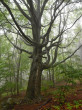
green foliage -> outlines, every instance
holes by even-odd
[[[66,81],[65,82],[67,82],[67,85],[69,83],[73,84],[73,85],[76,84],[76,80],[80,81],[82,77],[82,68],[81,68],[82,65],[78,63],[78,64],[76,64],[75,62],[69,61],[63,64],[60,64],[56,69],[58,76],[61,76],[61,79]],[[78,69],[79,66],[79,69]],[[72,63],[74,63],[72,64]],[[78,66],[77,65],[78,65]]]
[[[60,110],[60,106],[52,106],[54,109],[59,110]]]
[[[72,110],[73,108],[77,109],[82,106],[82,104],[81,103],[82,101],[80,100],[74,100],[72,105],[70,102],[65,103],[66,105],[66,107],[68,110]],[[81,102],[80,102],[80,101],[81,101]]]
[[[66,103],[67,108],[68,110],[72,110],[73,107],[71,103],[67,102],[69,103]]]
[[[42,82],[41,91],[45,91],[46,92],[49,88],[53,86],[53,82],[51,81],[43,80]]]
[[[10,89],[15,87],[15,83],[11,82],[7,82],[1,86],[0,89],[0,93],[9,92]]]
[[[82,100],[79,100],[79,103],[82,103]]]
[[[70,86],[62,86],[58,87],[58,89],[56,90],[56,94],[55,97],[56,97],[58,102],[59,102],[60,105],[65,103],[66,99],[66,96],[69,90],[70,90]]]
[[[79,101],[74,100],[74,102],[73,100],[74,106],[76,109],[80,107],[81,105],[82,107],[82,99],[81,102]]]
[[[18,62],[19,58],[18,60],[19,54],[20,52],[14,48],[13,47],[8,41],[3,34],[2,36],[1,34],[0,39],[0,95],[2,95],[2,96],[7,92],[8,94],[12,93],[10,94],[16,93],[17,81],[17,73],[18,65],[17,67]],[[28,55],[26,53],[22,53],[21,56],[21,62],[19,72],[19,80],[18,85],[20,90],[21,87],[21,89],[26,88],[27,81],[26,80],[22,75],[21,77],[22,72],[24,74],[25,71],[26,75],[28,75],[29,71],[26,70],[29,70],[31,60],[30,62],[28,59]],[[8,36],[11,41],[15,40],[12,38],[12,40],[10,35]],[[17,42],[19,43],[23,42],[21,41]],[[20,86],[24,84],[26,86]],[[8,26],[7,28],[9,28]]]

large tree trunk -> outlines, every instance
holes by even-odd
[[[41,82],[42,68],[42,62],[41,49],[39,48],[37,49],[35,49],[33,56],[33,60],[31,66],[30,74],[28,84],[26,95],[26,97],[24,98],[29,99],[27,98],[31,99],[34,99],[40,97],[41,93]]]

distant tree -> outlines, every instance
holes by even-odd
[[[5,35],[12,45],[16,48],[29,54],[30,54],[30,58],[32,58],[32,62],[30,70],[30,74],[29,78],[28,85],[26,93],[26,101],[29,97],[31,99],[38,98],[41,94],[41,79],[42,71],[51,67],[54,67],[64,62],[72,56],[81,46],[72,53],[62,60],[61,61],[57,61],[57,58],[59,49],[63,48],[62,45],[63,40],[65,35],[73,30],[72,28],[79,19],[81,18],[82,14],[77,18],[74,19],[73,16],[73,11],[77,8],[76,5],[81,1],[67,0],[0,0],[0,6],[1,14],[5,17],[0,22]],[[11,36],[20,36],[26,45],[31,47],[30,51],[28,51],[19,47],[12,42],[8,37],[9,33],[12,33]],[[54,53],[53,57],[53,61],[50,55],[51,49],[53,49],[53,53]],[[72,23],[72,18],[74,21]],[[70,45],[71,45],[71,43],[67,44]],[[67,47],[66,45],[65,48]]]

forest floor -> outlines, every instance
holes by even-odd
[[[60,96],[56,97],[57,96],[54,91],[56,91],[57,88],[51,88],[43,93],[42,95],[44,95],[45,99],[44,97],[45,100],[38,103],[28,105],[26,104],[21,104],[15,105],[14,109],[17,110],[82,110],[82,85],[77,85],[74,87],[66,94],[65,99],[63,99],[65,97],[60,98],[58,97]],[[63,84],[58,84],[57,87],[61,85]],[[63,100],[61,101],[59,100]],[[64,100],[64,103],[63,101]]]
[[[42,92],[43,99],[42,101],[29,104],[23,103],[20,104],[19,101],[24,98],[25,94],[25,91],[21,92],[19,96],[15,96],[11,97],[14,99],[18,99],[19,100],[17,105],[17,102],[16,105],[15,104],[14,109],[4,109],[7,110],[82,110],[82,85],[78,84],[75,86],[71,86],[71,89],[70,90],[66,92],[65,90],[64,92],[66,93],[62,95],[61,93],[60,95],[60,92],[63,93],[63,91],[60,91],[58,93],[58,87],[65,85],[62,83],[58,83],[60,84],[57,84],[55,88],[48,88],[50,89],[43,91],[45,92]]]

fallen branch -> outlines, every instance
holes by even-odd
[[[50,98],[46,101],[35,110],[37,110],[41,109],[41,108],[52,100],[52,98]]]

